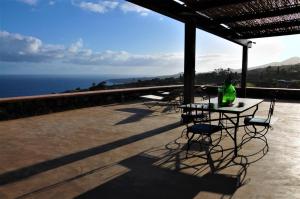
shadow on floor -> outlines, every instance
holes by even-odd
[[[247,170],[250,164],[259,160],[266,155],[265,146],[268,146],[266,141],[265,145],[260,149],[254,149],[253,153],[236,157],[233,156],[234,152],[234,148],[220,148],[222,151],[215,150],[208,154],[203,151],[198,151],[196,147],[197,152],[190,156],[186,156],[186,152],[184,149],[186,146],[186,142],[180,142],[181,137],[163,146],[152,149],[143,153],[120,162],[119,164],[128,168],[130,171],[76,197],[76,199],[90,199],[102,197],[107,199],[124,198],[163,199],[167,198],[182,199],[191,199],[202,192],[207,192],[217,194],[222,198],[225,196],[233,196],[237,189],[251,181],[246,178],[247,174]],[[205,161],[199,161],[202,155],[206,156]],[[241,144],[246,145],[252,139],[248,139]],[[181,171],[189,170],[188,173]]]
[[[158,160],[148,157],[139,155],[125,160],[119,163],[129,168],[129,172],[102,185],[91,190],[75,198],[82,199],[104,198],[108,199],[125,198],[161,199],[170,198],[183,198],[187,199],[194,198],[199,192],[203,191],[216,193],[224,195],[231,195],[237,190],[238,178],[229,175],[217,174],[208,174],[201,177],[190,175],[167,169],[163,169],[152,164]]]
[[[134,108],[124,108],[120,109],[116,109],[116,111],[118,111],[131,113],[134,114],[125,119],[116,123],[115,125],[125,124],[130,123],[137,122],[141,120],[142,120],[142,118],[146,117],[152,114],[154,111],[148,109]]]
[[[175,122],[159,128],[151,130],[138,134],[106,144],[88,149],[77,152],[53,159],[25,167],[15,170],[4,173],[0,175],[0,185],[3,185],[15,182],[29,177],[46,171],[60,167],[89,157],[112,150],[116,148],[142,140],[168,131],[176,128],[180,126],[180,122]]]
[[[251,179],[246,179],[247,173],[247,169],[252,163],[256,162],[265,156],[267,152],[267,143],[260,148],[256,148],[250,153],[246,155],[241,155],[235,158],[233,156],[234,152],[234,148],[221,148],[223,156],[220,157],[220,151],[216,150],[208,154],[203,150],[199,150],[198,146],[191,148],[192,154],[187,157],[185,149],[186,147],[186,140],[180,137],[175,140],[165,145],[150,149],[140,154],[119,162],[118,164],[127,167],[130,171],[123,175],[113,179],[104,184],[77,196],[78,199],[91,198],[158,198],[192,198],[202,191],[218,194],[223,198],[226,195],[232,196],[238,188],[248,183]],[[52,189],[65,183],[70,182],[101,171],[113,165],[108,165],[104,167],[100,167],[73,177],[22,195],[21,198]],[[200,160],[202,155],[209,159],[207,161],[195,161],[195,159]],[[244,146],[252,140],[247,138],[242,144]],[[181,171],[190,170],[189,174]],[[225,170],[230,171],[228,174]]]

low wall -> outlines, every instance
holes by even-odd
[[[182,85],[174,85],[170,86],[148,87],[139,88],[117,89],[108,90],[92,91],[72,93],[56,94],[33,96],[16,97],[8,98],[0,98],[0,120],[5,120],[50,113],[80,108],[102,105],[132,101],[140,99],[139,96],[147,94],[152,94],[160,90],[167,91],[182,87]]]
[[[170,86],[142,87],[142,88],[114,89],[110,90],[93,91],[73,93],[57,94],[44,95],[7,98],[0,98],[0,120],[5,120],[50,113],[80,108],[117,103],[121,103],[140,100],[139,96],[147,94],[152,94],[158,91],[167,91],[184,87],[181,85],[172,85]],[[271,97],[271,93],[278,90],[277,99],[294,100],[300,100],[300,89],[286,89],[256,88],[247,88],[247,97],[256,98],[261,98],[266,99]],[[217,91],[217,86],[208,86],[208,92],[212,95],[216,95]],[[237,87],[238,97],[241,90]],[[194,87],[198,87],[201,85],[197,85]]]

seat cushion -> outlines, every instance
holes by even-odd
[[[250,117],[245,117],[244,121],[245,125],[250,125],[265,126],[269,126],[270,124],[270,119],[255,117],[248,116]]]
[[[194,122],[200,121],[206,118],[208,116],[205,114],[197,114],[194,113],[190,114],[183,114],[181,115],[182,121],[185,124],[189,123]]]
[[[192,126],[188,127],[187,131],[190,132],[197,134],[211,134],[221,130],[222,128],[223,127],[216,125],[204,124],[200,123],[202,124],[196,124]]]

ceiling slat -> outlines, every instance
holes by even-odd
[[[234,4],[245,3],[253,1],[256,1],[254,0],[198,0],[200,1],[194,0],[183,0],[188,6],[192,7],[197,10],[200,11],[204,10],[209,9],[226,6]]]
[[[297,34],[300,34],[300,27],[299,29],[293,30],[284,31],[276,32],[260,33],[262,32],[253,33],[249,34],[245,34],[241,37],[240,37],[241,39],[258,38],[268,37],[281,36]]]
[[[234,30],[238,31],[242,34],[244,33],[242,32],[253,31],[268,30],[284,28],[287,28],[295,26],[300,26],[300,19],[295,19],[297,20],[286,21],[273,23],[260,25],[252,26],[246,26],[234,27]]]
[[[213,19],[216,21],[220,23],[231,23],[240,21],[253,20],[258,19],[271,17],[275,17],[292,14],[298,14],[300,11],[300,5],[296,5],[298,6],[291,7],[287,7],[275,10],[269,10],[260,12],[252,13],[246,13],[241,15],[235,16],[227,16]]]

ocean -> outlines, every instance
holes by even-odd
[[[25,96],[39,95],[44,94],[58,93],[78,88],[78,87],[82,89],[90,87],[94,83],[98,84],[102,81],[111,79],[120,78],[128,78],[123,76],[111,75],[0,75],[0,98],[8,97]],[[108,84],[112,84],[112,82],[107,82]]]

